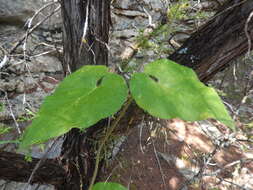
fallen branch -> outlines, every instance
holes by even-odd
[[[8,152],[4,151],[0,151],[0,179],[19,182],[27,182],[32,172],[36,166],[40,159],[36,158],[32,158],[31,162],[26,160],[24,155]],[[65,181],[66,177],[66,173],[63,167],[59,164],[57,160],[53,159],[45,159],[43,163],[40,166],[34,175],[31,181],[31,184],[37,183],[40,184],[50,184],[56,186],[60,185],[61,184]]]

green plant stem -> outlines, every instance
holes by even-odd
[[[95,167],[93,175],[88,190],[91,190],[93,186],[97,176],[98,171],[98,167],[100,158],[101,152],[106,142],[109,138],[116,127],[121,119],[125,114],[127,110],[131,103],[132,103],[133,99],[131,96],[127,101],[126,103],[120,112],[118,117],[115,119],[105,136],[102,140],[102,141],[98,149],[96,157]]]

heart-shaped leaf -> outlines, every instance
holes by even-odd
[[[74,73],[65,78],[55,91],[54,94],[46,98],[33,122],[27,129],[24,134],[20,147],[24,148],[30,145],[43,142],[51,138],[56,137],[68,132],[71,128],[77,128],[84,129],[96,123],[100,120],[109,116],[115,113],[119,110],[126,99],[128,93],[127,86],[123,78],[116,74],[108,72],[106,66],[85,66]]]
[[[162,59],[146,65],[144,69],[144,73],[138,73],[134,74],[130,81],[130,89],[131,93],[138,105],[152,115],[158,117],[166,119],[175,118],[180,118],[184,120],[192,121],[203,120],[208,118],[212,118],[216,119],[234,129],[234,123],[227,111],[220,98],[214,89],[206,86],[200,82],[193,70],[166,59]]]

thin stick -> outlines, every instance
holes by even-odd
[[[11,49],[9,54],[12,54],[17,48],[17,47],[21,45],[26,38],[26,36],[31,34],[34,30],[44,22],[56,12],[62,7],[60,6],[57,7],[57,8],[43,19],[30,29],[28,33],[22,36],[21,38],[12,49]]]
[[[57,141],[59,138],[55,139],[57,140],[54,140],[52,144],[44,154],[37,164],[36,165],[33,170],[30,176],[26,185],[25,185],[23,190],[28,190],[26,189],[30,190],[31,186],[29,186],[36,172],[42,164],[46,159],[46,158],[48,154],[52,149],[55,145]]]
[[[251,47],[252,46],[251,43],[251,39],[250,35],[248,31],[248,27],[249,23],[251,20],[253,16],[253,10],[248,17],[246,22],[244,30],[245,30],[245,32],[248,42],[248,52],[247,53],[248,57],[250,57],[250,53]]]
[[[154,152],[157,162],[158,163],[159,169],[162,179],[164,185],[164,189],[166,190],[167,189],[165,179],[164,175],[165,177],[163,170],[158,156],[157,151],[155,147],[153,138],[151,136],[150,140],[151,139]],[[151,123],[151,127],[152,129],[153,122]]]
[[[97,176],[99,163],[100,159],[100,156],[103,148],[106,142],[109,138],[114,130],[118,124],[119,122],[125,114],[126,112],[133,100],[131,96],[127,101],[125,105],[119,114],[119,115],[114,121],[105,136],[102,140],[102,141],[98,149],[96,157],[95,167],[93,175],[88,190],[91,190],[93,186]]]
[[[19,135],[21,135],[21,131],[19,125],[15,116],[13,112],[11,104],[8,97],[8,93],[7,92],[0,88],[0,92],[1,91],[5,94],[4,99],[6,100],[8,107],[10,111],[11,116],[14,122],[17,129]]]
[[[140,131],[139,135],[140,147],[141,152],[144,154],[144,152],[142,146],[142,141],[141,143],[142,137],[142,131],[144,123],[143,120],[144,122],[144,117],[143,115],[142,121],[140,125]]]

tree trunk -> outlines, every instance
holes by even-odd
[[[179,63],[193,68],[198,74],[201,80],[206,81],[210,79],[215,73],[228,66],[230,61],[247,52],[248,44],[244,29],[247,18],[252,10],[253,4],[252,0],[243,1],[235,0],[230,0],[216,16],[192,35],[176,52],[172,54],[169,58]],[[82,65],[95,64],[107,65],[108,61],[107,57],[108,51],[105,44],[108,42],[108,37],[110,18],[110,0],[61,0],[63,21],[64,25],[63,30],[65,72],[68,73],[74,71]],[[61,164],[49,159],[40,167],[34,175],[34,183],[47,183],[54,184],[57,190],[75,190],[86,189],[94,169],[94,145],[92,139],[96,139],[96,133],[101,126],[104,127],[107,122],[103,120],[83,133],[76,129],[70,131],[65,137],[60,158]],[[35,158],[33,163],[25,162],[22,156],[11,153],[0,152],[0,178],[3,179],[17,181],[28,181],[30,175],[34,167],[38,160]],[[122,122],[122,130],[124,127],[124,123],[135,125],[139,120],[141,113],[137,108],[131,106]],[[84,27],[86,22],[86,17],[87,10],[89,11],[88,18],[88,30],[84,40],[82,40]],[[250,36],[252,37],[252,32],[253,24],[250,20],[248,27]],[[51,168],[55,168],[56,173],[50,174]],[[48,175],[43,174],[44,171],[48,171]]]
[[[230,62],[240,56],[246,53],[248,49],[248,40],[244,31],[246,22],[250,14],[253,10],[253,0],[229,0],[214,17],[202,27],[190,36],[182,46],[178,50],[168,57],[170,59],[175,61],[180,64],[193,68],[197,73],[200,79],[205,82],[212,78],[216,73],[222,70],[226,67],[228,67]],[[248,23],[248,32],[251,38],[253,38],[253,20]]]
[[[110,0],[61,0],[63,24],[63,36],[64,58],[65,72],[72,72],[84,65],[108,65],[108,51],[107,46],[109,33],[110,19]]]
[[[63,36],[64,58],[65,73],[69,73],[74,71],[84,65],[108,65],[108,52],[107,45],[109,36],[110,16],[110,0],[61,0],[63,23]],[[59,189],[74,190],[87,189],[94,170],[95,160],[95,150],[94,143],[96,139],[96,134],[102,127],[106,126],[106,119],[91,127],[84,132],[82,132],[78,129],[74,129],[65,135],[65,139],[63,143],[61,154],[62,162],[66,169],[67,167],[68,179]]]

